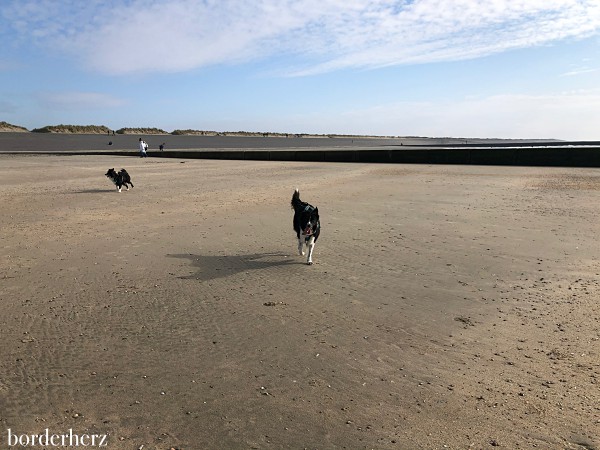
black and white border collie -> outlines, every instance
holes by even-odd
[[[300,255],[304,255],[303,245],[306,244],[308,252],[307,261],[308,266],[312,264],[312,256],[315,244],[320,234],[320,223],[319,219],[318,208],[300,200],[299,190],[296,189],[291,200],[291,206],[294,210],[293,227],[296,233],[298,240],[298,251]]]
[[[105,175],[107,177],[116,185],[118,192],[122,192],[121,191],[122,186],[125,186],[128,191],[129,189],[128,183],[133,188],[134,186],[131,181],[130,176],[125,169],[122,169],[118,172],[115,171],[114,168],[110,168]]]

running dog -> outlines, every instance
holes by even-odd
[[[125,169],[122,169],[118,172],[115,171],[114,168],[110,168],[105,175],[107,177],[116,185],[118,192],[122,192],[121,191],[122,186],[125,186],[128,191],[129,189],[128,183],[133,188],[134,186],[131,181],[130,176]]]
[[[291,206],[294,211],[293,223],[293,227],[296,233],[298,241],[298,251],[301,256],[305,254],[303,247],[305,243],[308,251],[307,262],[308,266],[312,264],[312,256],[315,244],[320,234],[320,224],[318,208],[300,200],[299,190],[296,189],[291,200]]]

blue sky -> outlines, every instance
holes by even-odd
[[[113,128],[148,127],[226,131],[271,131],[275,132],[518,138],[600,139],[600,0],[251,0],[2,0],[0,7],[0,119],[30,129],[54,124],[105,125]]]

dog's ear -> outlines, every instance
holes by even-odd
[[[318,207],[315,207],[314,212],[317,216],[317,218],[319,214],[318,211]]]

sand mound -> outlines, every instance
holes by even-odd
[[[1,120],[0,125],[0,132],[29,132],[26,128],[8,123]]]

